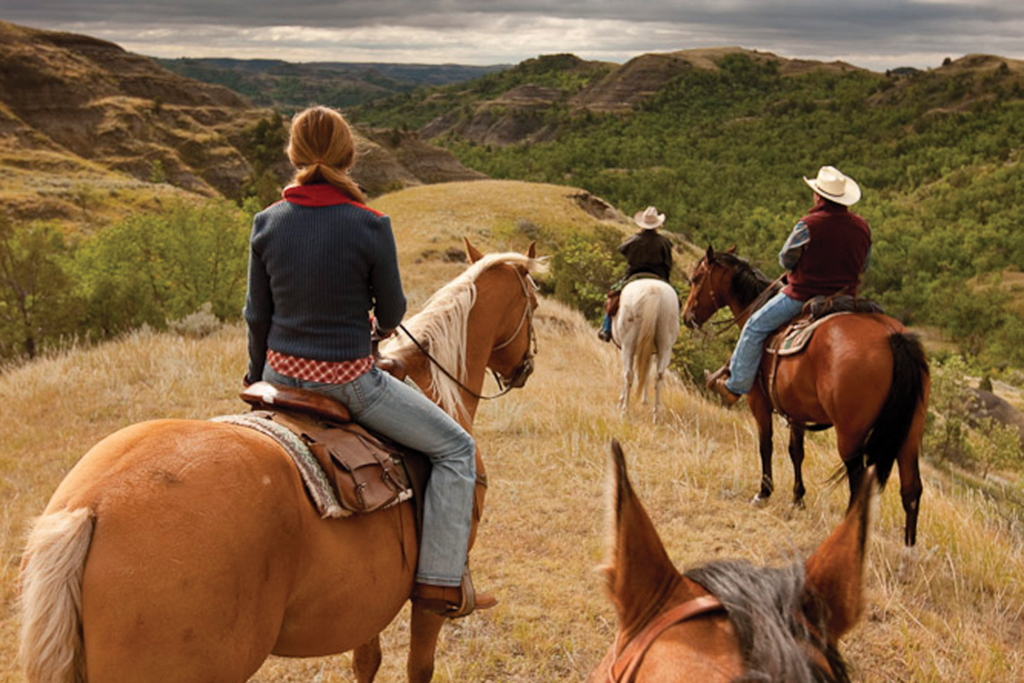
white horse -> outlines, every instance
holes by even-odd
[[[672,349],[680,331],[679,300],[676,291],[667,283],[659,279],[638,279],[626,285],[622,291],[618,311],[613,321],[612,336],[620,347],[623,364],[623,386],[618,405],[623,411],[627,410],[634,377],[639,380],[638,389],[642,391],[642,403],[647,404],[647,388],[652,356],[657,356],[656,366],[654,413],[655,421],[659,416],[661,391],[664,374],[671,359]]]

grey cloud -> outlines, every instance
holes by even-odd
[[[999,0],[854,0],[824,3],[819,0],[573,0],[513,0],[344,0],[337,2],[298,0],[182,0],[155,3],[145,0],[3,0],[2,20],[43,28],[57,28],[95,35],[149,54],[161,54],[190,45],[188,53],[196,56],[215,44],[223,51],[229,50],[233,35],[250,56],[264,46],[267,57],[311,50],[318,42],[337,53],[368,55],[383,61],[414,58],[417,50],[434,50],[424,61],[435,61],[439,44],[451,44],[452,57],[479,63],[520,60],[539,54],[563,51],[621,60],[643,52],[734,44],[793,57],[863,59],[878,64],[916,54],[917,61],[934,59],[935,55],[983,52],[1020,57],[1020,36],[1024,31],[1024,6]],[[300,31],[276,32],[274,40],[259,41],[273,27],[294,27]],[[338,31],[338,38],[324,38],[321,32]]]
[[[837,28],[882,30],[897,25],[984,19],[988,22],[1001,22],[1023,13],[1014,3],[928,2],[905,0],[864,0],[860,2],[823,3],[818,0],[781,0],[773,3],[762,0],[653,0],[626,2],[619,0],[519,0],[499,3],[488,0],[342,0],[338,2],[262,0],[181,0],[148,4],[145,0],[111,0],[90,3],[82,0],[5,0],[3,14],[14,23],[38,21],[72,23],[113,22],[130,23],[151,22],[154,29],[162,22],[225,23],[241,26],[287,25],[342,28],[357,25],[397,24],[421,26],[424,20],[441,25],[447,18],[465,22],[498,15],[541,15],[549,17],[735,26],[758,29],[825,30],[834,33]]]

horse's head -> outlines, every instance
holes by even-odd
[[[478,296],[495,296],[495,305],[488,305],[480,314],[493,316],[493,322],[485,324],[487,328],[494,331],[494,342],[487,363],[501,387],[522,388],[534,370],[533,359],[536,352],[536,333],[534,327],[534,312],[538,305],[536,294],[537,287],[530,274],[530,267],[534,264],[536,257],[535,243],[531,243],[522,261],[507,260],[499,267],[491,267],[477,279]],[[471,263],[478,263],[485,255],[477,249],[466,239],[466,250]]]
[[[710,245],[705,255],[696,265],[689,276],[690,290],[682,315],[686,326],[695,329],[699,328],[718,310],[726,305],[732,277],[732,268],[719,257],[723,254],[734,255],[736,248],[732,247],[727,251],[716,254]]]
[[[613,530],[609,565],[605,568],[609,592],[618,612],[619,629],[616,641],[587,682],[592,683],[681,683],[688,681],[715,683],[737,680],[796,681],[806,683],[848,680],[844,664],[837,650],[837,640],[852,628],[861,613],[862,580],[870,503],[874,482],[873,469],[852,503],[843,522],[804,564],[782,569],[756,568],[745,562],[715,562],[681,574],[674,568],[652,523],[630,484],[621,448],[613,440],[611,481]]]
[[[467,241],[466,245],[471,265],[461,274],[436,292],[425,304],[422,310],[402,327],[402,333],[380,347],[383,354],[400,358],[409,368],[410,377],[456,419],[471,418],[475,407],[466,405],[469,396],[475,399],[496,398],[481,394],[488,367],[496,373],[504,387],[499,396],[511,388],[523,386],[533,367],[533,355],[536,349],[533,315],[537,300],[530,272],[544,270],[543,259],[536,259],[533,244],[525,254],[512,252],[483,255]]]

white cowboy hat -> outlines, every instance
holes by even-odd
[[[832,166],[824,166],[819,169],[817,177],[813,180],[803,177],[804,181],[817,193],[824,198],[843,205],[850,206],[856,203],[861,197],[861,190],[857,183]]]
[[[643,211],[636,213],[634,217],[635,224],[644,229],[654,229],[662,225],[665,220],[665,214],[659,214],[655,207],[649,206]]]

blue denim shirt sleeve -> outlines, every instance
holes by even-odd
[[[779,262],[781,266],[787,270],[792,270],[798,262],[805,246],[809,243],[810,239],[809,232],[806,225],[803,221],[799,221],[795,226],[792,231],[779,254]]]
[[[866,273],[870,267],[872,252],[872,246],[869,244],[868,249],[863,266],[862,273]]]

